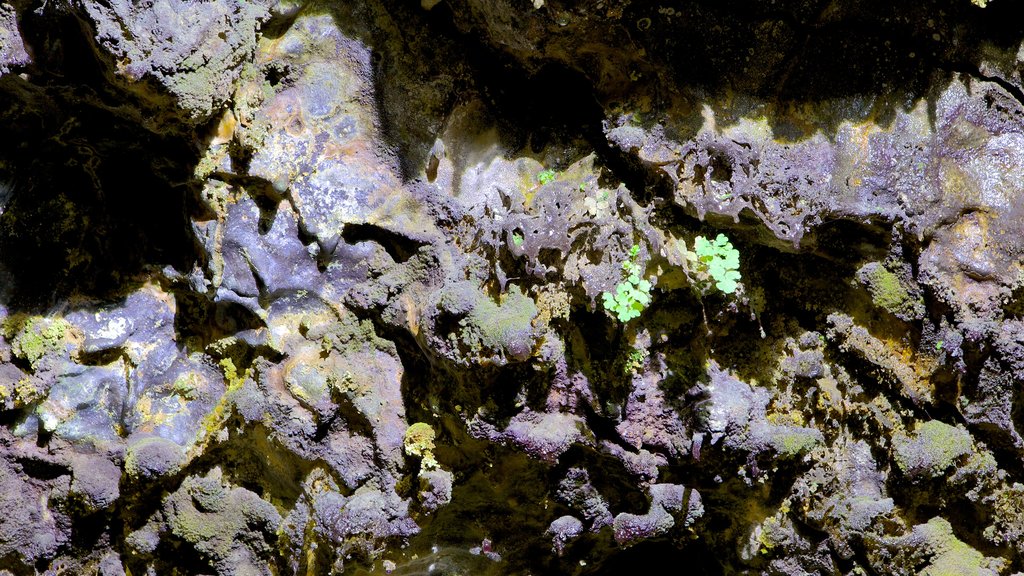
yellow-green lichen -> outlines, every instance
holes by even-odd
[[[201,381],[199,376],[195,373],[189,373],[180,375],[171,385],[170,390],[172,394],[176,395],[184,400],[194,400],[196,396],[196,391]]]
[[[568,319],[571,308],[571,299],[569,294],[560,286],[554,287],[546,287],[539,290],[536,297],[536,306],[538,313],[534,321],[535,326],[544,326],[548,324],[554,319]]]
[[[788,531],[778,516],[772,516],[765,519],[763,523],[755,529],[755,534],[758,544],[758,553],[764,555],[768,555],[776,548],[785,544],[788,540]]]
[[[17,314],[5,319],[0,329],[5,337],[10,340],[12,352],[18,358],[27,361],[34,370],[45,355],[65,349],[72,335],[72,326],[62,318],[51,318],[40,316],[31,316],[24,314]]]
[[[242,387],[251,374],[252,368],[248,368],[240,374],[232,358],[222,358],[219,363],[224,373],[226,389],[224,394],[210,412],[204,417],[200,426],[200,430],[193,445],[189,449],[188,460],[204,452],[208,443],[217,436],[230,415],[230,410],[235,393]]]
[[[645,348],[632,348],[624,361],[623,370],[624,374],[628,375],[638,373],[642,368],[649,356],[649,351]]]
[[[772,434],[771,441],[772,445],[781,457],[792,457],[809,452],[820,444],[822,440],[820,436],[815,430],[807,428],[794,428],[786,427]]]
[[[6,384],[13,384],[13,387],[0,384],[0,408],[6,409],[19,408],[33,404],[42,399],[46,392],[45,388],[42,387],[39,379],[34,377],[24,377],[15,382]]]
[[[424,469],[437,469],[439,465],[433,453],[434,446],[435,433],[433,429],[429,424],[422,422],[418,422],[409,426],[404,437],[404,448],[407,455],[413,456],[421,458],[421,464]]]

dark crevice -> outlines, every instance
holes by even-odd
[[[1009,94],[1019,104],[1024,108],[1024,90],[1003,78],[983,74],[977,67],[960,66],[953,69],[953,71],[962,73],[986,82],[990,82],[996,84]]]
[[[214,303],[206,294],[199,294],[189,291],[174,292],[177,310],[174,318],[176,339],[178,343],[193,351],[204,350],[211,343],[246,330],[255,330],[265,326],[264,321],[252,311],[238,303],[223,301]]]
[[[105,366],[113,363],[124,356],[124,350],[120,348],[111,348],[89,352],[81,351],[78,355],[78,363],[90,366]]]
[[[359,435],[369,438],[375,437],[373,424],[353,403],[348,397],[340,397],[337,402],[338,408],[335,416],[325,423],[329,428],[322,430],[325,438],[333,428],[335,429],[340,428],[352,434]]]
[[[403,263],[409,260],[419,249],[428,243],[418,241],[372,224],[347,224],[344,228],[342,235],[343,240],[350,245],[365,241],[375,242],[382,246],[395,262]]]
[[[70,474],[71,470],[68,466],[61,463],[44,461],[36,458],[30,458],[26,457],[17,459],[23,473],[30,477],[42,480],[51,480]]]

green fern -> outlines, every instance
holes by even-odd
[[[617,284],[615,292],[604,292],[602,296],[604,307],[615,315],[620,322],[627,322],[640,316],[641,312],[651,303],[651,282],[641,277],[640,267],[637,261],[640,248],[635,244],[631,249],[629,259],[621,264],[626,276],[625,280]]]
[[[705,285],[713,283],[714,287],[726,294],[734,294],[738,287],[741,276],[739,270],[739,253],[724,234],[719,234],[712,242],[701,236],[697,236],[694,243],[696,271]]]

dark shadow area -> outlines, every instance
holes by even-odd
[[[451,503],[439,509],[421,533],[412,539],[409,548],[401,554],[406,557],[417,554],[422,558],[448,550],[450,557],[437,563],[439,573],[505,574],[518,573],[522,570],[533,571],[550,556],[550,541],[542,536],[548,525],[555,517],[556,508],[538,498],[552,482],[550,468],[514,449],[492,445],[485,450],[473,454],[473,460],[460,463],[461,477],[454,488]],[[501,555],[502,563],[495,563],[485,557],[468,554],[469,548],[481,546],[484,540],[489,540],[493,550]],[[420,572],[401,572],[405,562],[400,562],[396,574]]]
[[[373,224],[347,224],[341,236],[345,242],[351,245],[366,241],[371,241],[379,243],[396,263],[404,263],[416,253],[418,249],[426,244],[406,237]]]
[[[623,9],[601,5],[583,7],[557,0],[516,15],[516,21],[500,21],[470,0],[451,0],[425,12],[410,4],[386,1],[382,8],[396,20],[417,23],[403,32],[407,50],[425,30],[443,46],[433,56],[447,68],[467,72],[473,80],[452,87],[444,105],[429,111],[438,115],[422,125],[440,128],[455,101],[478,96],[496,111],[514,146],[538,152],[547,143],[567,144],[579,136],[605,157],[602,120],[621,111],[648,125],[666,123],[673,139],[686,139],[703,124],[702,105],[711,105],[720,128],[743,118],[766,117],[777,138],[796,141],[820,131],[831,137],[842,122],[872,121],[885,125],[924,98],[933,110],[936,98],[957,73],[995,82],[1021,100],[1020,79],[1012,77],[1024,8],[1019,3],[995,1],[983,9],[966,0],[935,0],[908,5],[883,2],[839,2],[795,0],[767,3],[753,0],[725,3],[708,0],[629,4]],[[401,115],[393,115],[396,101],[406,95],[398,78],[415,75],[408,63],[421,61],[397,50],[381,36],[371,38],[362,31],[373,27],[348,10],[331,8],[338,25],[380,50],[380,116],[402,122]],[[429,147],[438,131],[420,134],[424,140],[396,138],[398,131],[385,129],[385,135],[404,153],[426,157],[417,147]],[[991,74],[993,66],[1010,76],[1003,78]],[[614,156],[603,159],[614,165]]]
[[[732,123],[742,116],[767,118],[777,138],[798,140],[821,130],[831,136],[842,121],[874,121],[886,126],[899,110],[907,111],[921,98],[931,103],[957,71],[980,77],[979,69],[985,60],[1012,70],[1013,56],[1022,37],[1020,25],[1024,11],[1018,2],[993,2],[984,10],[965,0],[935,0],[911,4],[876,1],[848,2],[786,0],[768,3],[751,0],[726,3],[703,0],[660,5],[632,4],[621,20],[635,24],[627,36],[645,49],[651,69],[669,68],[673,73],[657,86],[665,104],[677,90],[713,106],[719,126]],[[994,62],[1000,52],[1008,62]]]
[[[212,302],[208,296],[185,289],[174,292],[177,311],[175,318],[175,332],[180,343],[191,351],[202,351],[211,343],[244,331],[256,330],[264,326],[263,321],[249,309],[237,303],[228,301]],[[260,354],[269,352],[261,349]]]
[[[0,214],[0,273],[4,273],[0,296],[11,309],[41,312],[68,301],[72,296],[87,299],[108,299],[118,297],[143,274],[168,266],[188,271],[198,257],[188,220],[193,195],[188,183],[199,157],[193,143],[180,136],[160,134],[144,128],[141,118],[131,111],[131,98],[114,92],[75,18],[50,14],[23,19],[26,41],[39,57],[27,79],[11,74],[0,79],[0,119],[9,137],[0,142],[0,180],[12,190]]]
[[[584,570],[579,574],[597,576],[607,574],[637,574],[660,573],[667,571],[678,571],[689,576],[718,576],[725,573],[718,563],[718,557],[702,540],[691,540],[681,547],[670,541],[646,541],[629,548],[622,549],[607,560],[589,570]]]

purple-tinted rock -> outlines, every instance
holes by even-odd
[[[9,4],[0,5],[0,76],[8,73],[10,69],[23,66],[31,62],[30,56],[26,50],[17,21],[15,7]],[[0,198],[0,213],[2,213],[4,201]]]
[[[689,526],[705,512],[700,495],[696,490],[688,489],[681,485],[665,484],[655,484],[649,488],[650,504],[648,512],[642,515],[627,513],[621,513],[615,516],[613,524],[614,537],[620,545],[631,545],[648,538],[664,535],[679,522],[683,526]],[[682,517],[677,519],[678,513],[682,513]]]
[[[121,468],[103,456],[97,455],[77,455],[72,458],[72,479],[70,487],[71,493],[79,496],[85,504],[86,510],[90,512],[105,509],[112,505],[120,495],[119,485],[122,473]]]
[[[603,527],[611,524],[613,519],[606,500],[591,483],[588,472],[581,468],[571,468],[560,483],[556,494],[560,501],[564,502],[590,523],[590,530],[596,532]]]
[[[336,543],[340,543],[350,538],[358,536],[371,539],[380,539],[409,536],[418,532],[419,528],[408,516],[408,502],[401,499],[393,493],[388,494],[372,488],[366,487],[358,489],[351,497],[346,498],[331,492],[318,496],[314,503],[318,529]]]
[[[629,472],[646,482],[652,482],[658,477],[660,467],[668,465],[668,458],[661,454],[642,449],[635,452],[630,451],[618,444],[604,440],[601,444],[601,449],[621,461]]]
[[[83,3],[83,15],[92,23],[99,48],[104,51],[109,66],[126,81],[134,83],[146,81],[155,82],[174,97],[176,104],[186,112],[185,118],[197,123],[205,121],[227,102],[243,65],[254,54],[257,28],[269,15],[265,7],[268,2],[243,2],[235,0],[211,3],[193,3],[180,0],[158,0],[142,4],[118,1],[107,3]],[[157,102],[161,101],[154,95],[150,95]]]
[[[0,558],[18,559],[26,566],[53,558],[70,537],[70,524],[64,516],[50,509],[48,505],[49,488],[45,484],[27,477],[21,469],[13,466],[4,458],[0,458],[0,536]]]
[[[296,218],[287,203],[278,204],[268,230],[263,230],[261,211],[249,197],[243,197],[228,207],[222,230],[218,232],[219,243],[212,258],[221,257],[221,267],[214,268],[218,298],[237,302],[252,308],[254,313],[262,313],[260,302],[271,301],[284,295],[302,290],[317,292],[320,280],[315,261],[308,248],[299,241]]]
[[[664,451],[673,457],[690,451],[690,436],[675,408],[668,403],[663,390],[659,386],[657,381],[649,376],[635,378],[626,406],[624,419],[617,425],[616,430],[625,442],[637,450],[647,447]]]
[[[451,502],[454,476],[451,472],[444,470],[421,470],[419,474],[420,489],[418,493],[420,504],[425,511],[432,512]]]
[[[503,433],[504,437],[529,454],[546,461],[553,462],[574,444],[583,441],[582,429],[585,425],[578,416],[560,413],[539,413],[524,411],[514,417]]]
[[[176,472],[180,469],[185,460],[185,455],[182,447],[170,440],[157,436],[139,436],[129,439],[125,463],[125,471],[129,477],[137,481],[145,481]]]
[[[123,362],[119,361],[109,366],[76,366],[75,372],[65,373],[50,390],[46,399],[35,410],[44,429],[71,442],[88,445],[110,445],[119,443],[121,439],[119,432],[122,428],[121,415],[127,403],[128,391]]]
[[[125,576],[126,573],[123,565],[120,559],[116,553],[111,552],[103,556],[99,564],[99,576]]]
[[[193,548],[197,554],[216,568],[218,574],[238,574],[271,575],[267,560],[273,550],[270,544],[283,519],[273,506],[247,489],[232,486],[224,481],[220,468],[214,468],[204,477],[191,476],[185,479],[179,489],[164,500],[163,511],[167,528],[172,535]]]
[[[572,516],[567,515],[554,520],[550,525],[547,532],[552,538],[552,549],[560,556],[564,553],[565,547],[583,533],[583,525],[581,521]]]

